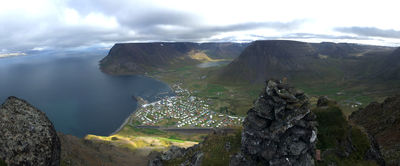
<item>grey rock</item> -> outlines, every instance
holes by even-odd
[[[186,149],[184,148],[180,148],[175,146],[171,146],[169,150],[162,153],[157,154],[152,157],[148,156],[150,159],[148,165],[149,166],[162,166],[163,162],[173,160],[179,158],[185,157],[186,158],[185,156],[189,156],[191,158],[188,160],[186,160],[179,164],[177,165],[182,166],[200,166],[202,165],[202,161],[204,157],[204,153],[200,150],[200,144],[193,146]]]
[[[231,158],[230,165],[234,166],[239,165],[286,165],[291,166],[300,165],[309,166],[314,165],[313,157],[315,153],[315,146],[317,133],[315,116],[310,110],[309,98],[303,92],[292,87],[282,81],[269,80],[264,91],[255,103],[254,108],[249,110],[243,125],[241,152],[236,154]]]
[[[34,107],[25,101],[14,97],[9,97],[0,108],[0,159],[4,160],[9,165],[31,165],[56,166],[60,165],[60,153],[61,147],[59,138],[53,125],[44,113]]]
[[[184,155],[184,149],[182,148],[180,148],[176,146],[171,146],[170,150],[167,151],[163,153],[162,152],[161,159],[166,161],[180,157]]]

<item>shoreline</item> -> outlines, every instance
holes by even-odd
[[[133,115],[134,114],[144,105],[148,103],[148,101],[143,99],[142,97],[136,96],[132,96],[133,100],[136,100],[137,104],[137,108],[131,113],[129,115],[120,126],[119,128],[114,131],[110,134],[108,135],[111,136],[117,134],[118,132],[122,130],[125,126],[126,125],[130,122]],[[169,85],[168,86],[169,88]]]
[[[110,134],[108,135],[111,136],[116,134],[123,129],[123,126],[124,128],[126,124],[130,121],[132,116],[141,106],[140,107],[138,106],[139,107],[135,109],[124,121],[117,130],[116,130]]]
[[[119,128],[114,131],[110,134],[108,135],[111,136],[117,134],[118,132],[122,130],[125,125],[130,121],[133,114],[137,112],[136,111],[142,107],[143,105],[148,104],[148,101],[143,99],[142,97],[138,96],[132,96],[133,99],[136,100],[138,105],[136,109],[130,114],[129,115],[120,126]],[[170,90],[173,91],[173,90],[170,84],[166,82],[160,80],[152,76],[148,75],[139,75],[137,76],[142,76],[151,78],[163,83],[167,85]],[[173,95],[176,95],[174,92]],[[159,100],[155,101],[156,102]]]

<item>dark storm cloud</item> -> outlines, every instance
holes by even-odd
[[[334,29],[339,32],[355,34],[359,36],[374,37],[393,38],[400,38],[400,31],[398,31],[391,29],[386,30],[373,27],[340,27]]]

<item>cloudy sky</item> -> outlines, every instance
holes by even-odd
[[[95,46],[104,46],[108,47],[117,42],[183,41],[203,42],[214,41],[223,41],[244,42],[263,39],[291,39],[312,42],[329,41],[396,46],[400,46],[400,12],[398,8],[400,4],[394,0],[379,0],[373,1],[363,0],[246,0],[108,0],[0,0],[0,54],[22,52],[28,50],[38,50],[60,48],[69,48]]]

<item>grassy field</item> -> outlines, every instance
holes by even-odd
[[[174,132],[169,132],[157,129],[145,128],[138,128],[133,125],[125,125],[122,130],[115,134],[108,136],[104,136],[88,135],[84,138],[88,140],[107,142],[120,147],[124,147],[135,151],[135,150],[143,148],[150,148],[156,150],[164,150],[172,145],[182,147],[189,147],[194,145],[203,140],[206,136],[206,134],[195,134],[185,135]]]

